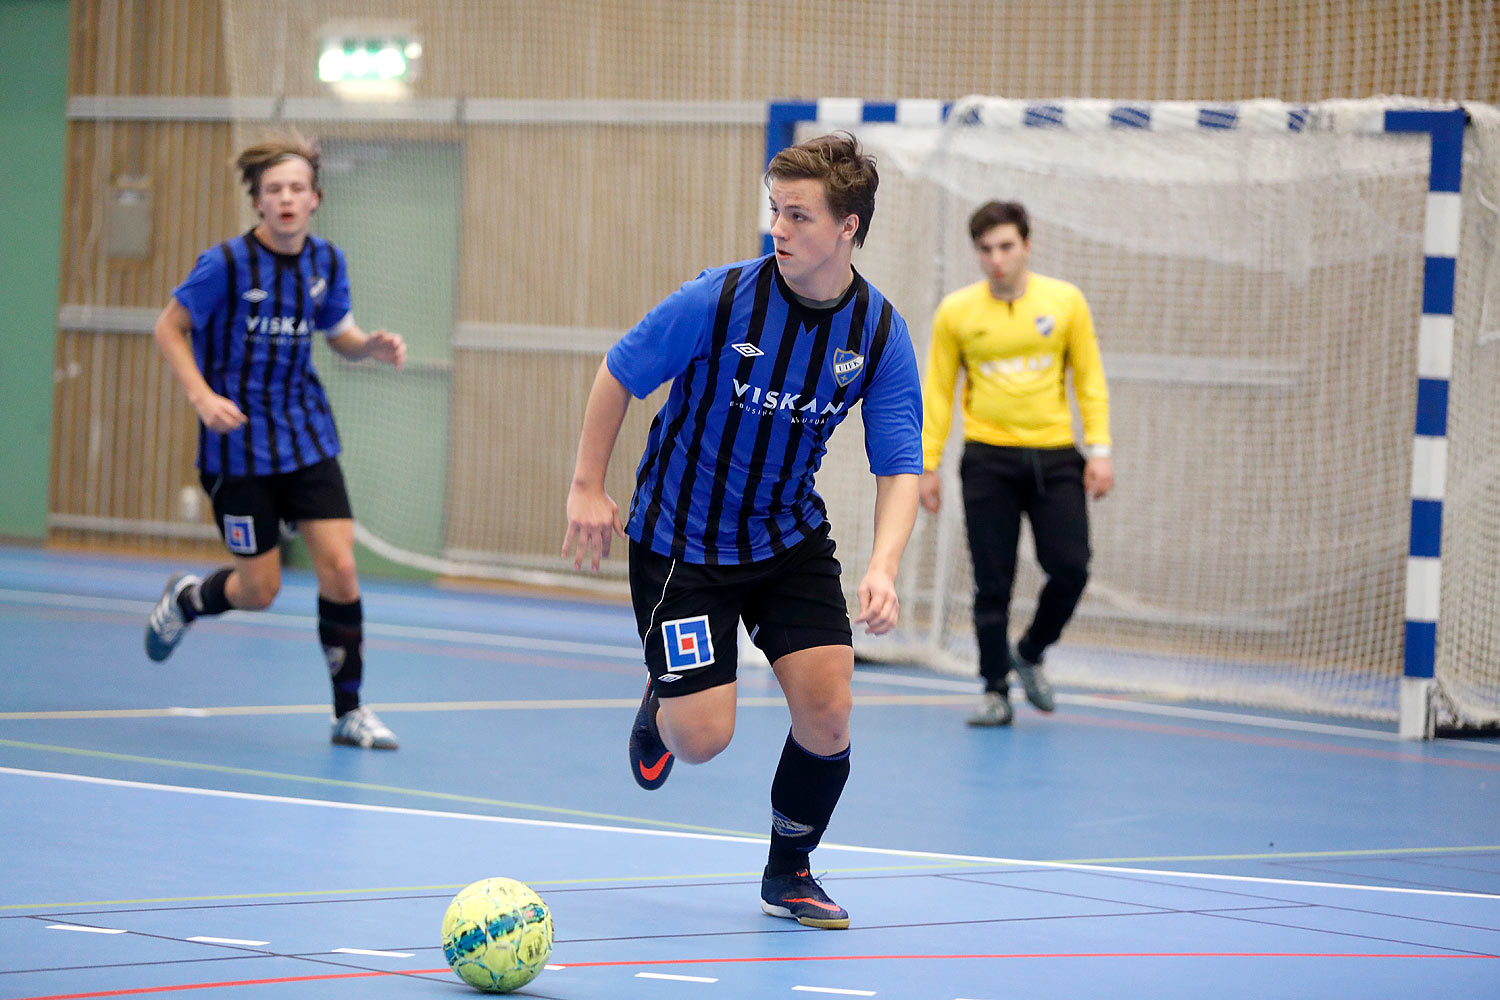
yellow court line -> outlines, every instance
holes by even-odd
[[[82,901],[60,901],[41,903],[0,904],[0,910],[59,910],[65,908],[180,903],[219,902],[361,895],[380,895],[393,893],[455,891],[464,888],[467,883],[433,885],[373,887],[352,889],[310,890],[276,892]],[[713,879],[760,879],[763,870],[757,868],[753,870],[685,874],[612,876],[570,879],[532,880],[527,883],[534,888],[556,888],[601,884],[636,886],[643,883],[669,885]],[[954,861],[894,866],[848,868],[819,868],[819,872],[845,874],[977,867],[974,863]]]
[[[326,715],[329,711],[327,704],[191,707],[175,706],[152,708],[0,712],[0,721],[38,721],[241,716]],[[620,699],[558,699],[371,703],[368,707],[380,712],[429,712],[597,709],[632,709],[639,706],[639,698]],[[855,705],[969,705],[974,699],[966,695],[855,695]],[[738,699],[740,707],[774,707],[786,704],[781,696],[745,696]]]
[[[79,748],[0,739],[0,747],[6,747],[123,762],[152,764],[167,767],[272,779],[307,784],[371,791],[451,802],[458,802],[561,815],[593,820],[605,820],[653,827],[739,837],[764,838],[762,834],[659,820],[474,796],[313,776],[275,772]]]

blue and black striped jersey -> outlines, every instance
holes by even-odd
[[[196,361],[211,389],[238,404],[248,422],[226,435],[201,425],[197,465],[203,472],[231,476],[261,476],[293,471],[338,454],[340,443],[327,397],[312,365],[312,333],[336,336],[352,323],[347,269],[343,252],[327,241],[308,234],[301,254],[284,256],[269,249],[248,232],[201,253],[192,272],[172,293],[191,316],[192,338]]]
[[[826,508],[813,482],[831,434],[856,402],[861,402],[870,471],[879,476],[921,472],[921,397],[916,361],[906,324],[887,299],[858,274],[839,302],[824,310],[803,305],[785,284],[771,255],[704,271],[659,304],[607,353],[608,370],[639,399],[672,379],[669,397],[654,419],[638,472],[627,530],[631,537],[655,552],[695,563],[734,564],[764,560],[793,546],[826,521]]]

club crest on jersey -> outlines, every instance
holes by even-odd
[[[239,516],[225,514],[224,519],[224,535],[226,546],[232,553],[243,555],[254,555],[256,548],[254,524],[252,516]]]
[[[262,289],[256,288],[252,288],[242,294],[242,299],[251,303],[259,303],[268,298],[269,293]]]
[[[755,345],[747,342],[742,342],[731,345],[732,349],[745,357],[750,358],[762,356],[765,353]]]
[[[833,370],[836,381],[840,387],[847,386],[856,376],[862,368],[864,361],[864,357],[852,351],[840,349],[835,349],[833,357]]]
[[[324,278],[320,277],[315,280],[310,289],[310,296],[315,300],[320,300],[326,291],[327,287],[327,283]]]
[[[1037,316],[1035,322],[1036,327],[1041,336],[1046,337],[1055,329],[1055,318],[1049,315]]]
[[[679,672],[705,667],[715,662],[708,617],[702,616],[666,621],[662,626],[667,666],[670,671]]]

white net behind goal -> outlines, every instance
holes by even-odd
[[[1378,718],[1394,718],[1401,674],[1428,150],[1427,136],[1354,134],[1341,126],[1370,116],[1372,105],[1343,104],[1312,112],[1310,132],[1000,129],[951,123],[941,130],[862,125],[859,135],[880,154],[882,183],[873,231],[856,265],[899,304],[923,353],[932,311],[943,294],[979,279],[965,224],[970,213],[989,198],[1021,200],[1033,216],[1033,269],[1080,285],[1092,305],[1109,380],[1117,489],[1092,509],[1093,577],[1076,617],[1048,662],[1061,683]],[[1469,156],[1452,394],[1438,675],[1450,717],[1475,724],[1500,720],[1500,620],[1495,597],[1500,535],[1496,530],[1497,342],[1494,134]],[[940,517],[922,516],[902,591],[909,629],[891,642],[866,644],[871,655],[915,656],[966,674],[975,669],[970,570],[955,466],[963,443],[955,436],[944,458],[945,505]],[[868,546],[868,488],[858,486],[858,456],[844,455],[848,467],[825,473],[821,488],[838,496],[840,539]],[[1041,581],[1025,540],[1012,611],[1013,635],[1028,623]]]

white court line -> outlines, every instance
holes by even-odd
[[[764,845],[768,838],[651,829],[497,816],[273,795],[133,781],[67,773],[0,767],[0,773],[132,789],[351,811],[629,835]],[[1221,881],[1406,895],[1482,899],[1500,901],[1500,894],[1356,884],[1235,875],[982,856],[826,843],[819,845],[822,850],[895,857],[964,862],[977,865],[999,865],[1196,880]]]
[[[716,978],[665,974],[645,972],[635,973],[636,978],[703,983],[715,983],[720,981]]]
[[[267,945],[270,941],[262,941],[224,938],[207,936],[194,936],[186,939],[187,941],[201,943],[246,946],[256,947]]]
[[[396,625],[366,621],[363,626],[366,636],[412,639],[455,645],[472,645],[510,649],[606,657],[639,661],[642,655],[639,645],[613,645],[419,626]],[[30,592],[0,588],[0,600],[18,604],[148,614],[154,604],[113,598],[98,598],[47,592]],[[316,617],[275,612],[253,612],[233,611],[219,617],[222,621],[284,629],[304,630],[317,625]]]
[[[1237,713],[1078,694],[1057,693],[1058,703],[1132,714],[1156,715],[1262,728],[1314,733],[1385,742],[1402,742],[1399,733]],[[641,660],[640,646],[585,643],[501,634],[365,622],[365,634],[455,644],[598,656],[634,661]],[[0,600],[19,604],[89,609],[147,614],[155,604],[129,600],[0,588]],[[855,682],[974,694],[974,680],[885,676],[878,672],[855,673]],[[316,618],[272,612],[228,612],[221,620],[280,628],[305,629],[316,624]],[[1500,753],[1500,745],[1438,738],[1432,743],[1461,743],[1466,749]]]
[[[409,958],[414,957],[414,953],[391,951],[371,950],[352,948],[336,948],[330,953],[377,957]]]
[[[126,929],[107,928],[79,925],[55,924],[49,925],[45,929],[54,930],[81,932],[113,935],[129,933]]]
[[[799,991],[829,994],[861,996],[876,996],[876,991],[832,988],[797,985],[792,987],[792,991]]]

